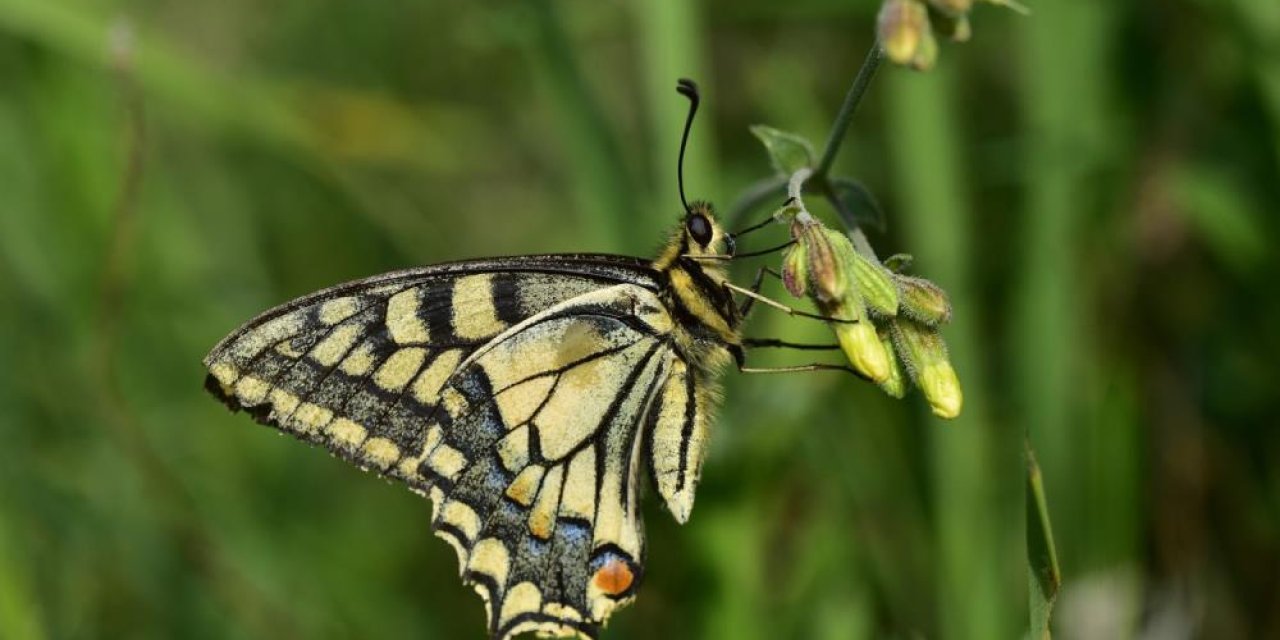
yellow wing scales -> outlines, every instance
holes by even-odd
[[[456,549],[462,576],[485,600],[491,635],[501,639],[526,631],[594,637],[611,612],[632,599],[643,572],[644,541],[638,506],[639,469],[647,465],[667,506],[681,523],[687,518],[704,448],[709,400],[708,372],[688,364],[653,270],[635,260],[593,256],[546,256],[507,261],[464,263],[381,277],[321,292],[266,313],[220,343],[207,358],[210,390],[232,406],[362,466],[401,479],[434,502],[433,529]]]
[[[428,274],[400,282],[371,281],[347,286],[349,295],[318,294],[266,314],[217,346],[205,361],[210,373],[210,389],[234,407],[247,409],[260,419],[334,451],[356,463],[402,478],[421,491],[426,488],[413,470],[398,464],[422,445],[440,388],[464,356],[516,321],[550,305],[546,294],[511,295],[511,291],[548,289],[570,296],[600,288],[600,279],[531,273],[485,273],[483,283],[473,275]],[[471,339],[460,338],[454,328],[456,320],[466,323],[471,312],[487,318],[483,333],[474,328],[462,331]],[[467,295],[459,306],[452,303],[457,284],[469,280],[484,290]]]
[[[436,511],[434,528],[459,551],[464,580],[476,587],[488,604],[490,631],[498,638],[529,630],[557,633],[571,631],[592,636],[616,606],[631,599],[642,571],[643,541],[639,518],[637,484],[644,413],[667,374],[674,355],[669,342],[670,322],[653,293],[628,284],[581,295],[516,325],[463,361],[445,388],[462,396],[447,412],[440,448],[448,447],[466,458],[465,466],[452,476],[430,468],[431,481],[441,488],[443,501]],[[604,567],[630,577],[602,583],[595,579]],[[476,521],[483,523],[472,536],[467,525]]]

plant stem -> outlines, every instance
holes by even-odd
[[[788,177],[776,177],[763,180],[752,185],[728,210],[725,219],[732,227],[736,227],[745,215],[764,202],[785,190],[804,210],[801,195],[807,185],[819,187],[822,193],[838,210],[843,208],[843,204],[828,183],[827,177],[854,115],[880,65],[882,54],[878,41],[873,44],[848,91],[831,128],[818,166],[812,170],[805,168]],[[856,226],[850,226],[850,233],[859,251],[875,259],[875,255],[861,230]]]
[[[848,128],[857,109],[880,65],[882,55],[878,41],[873,43],[841,106],[830,131],[819,163],[813,174],[824,181],[828,174],[842,143]]]

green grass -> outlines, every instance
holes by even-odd
[[[673,176],[685,104],[673,91],[676,77],[694,76],[705,93],[687,167],[690,197],[711,197],[723,206],[772,169],[748,126],[765,123],[821,142],[873,35],[875,1],[576,3],[548,0],[509,6],[457,3],[163,3],[150,0],[0,0],[0,575],[0,638],[477,636],[483,606],[457,579],[452,551],[428,535],[429,507],[420,498],[225,411],[201,390],[201,357],[216,340],[259,310],[329,284],[406,266],[485,255],[571,251],[651,252],[680,212]],[[884,206],[889,232],[870,236],[879,254],[914,253],[919,271],[949,290],[957,318],[945,332],[968,400],[961,420],[939,423],[917,395],[895,402],[868,385],[838,376],[727,377],[726,399],[691,522],[678,528],[656,503],[646,505],[649,561],[639,600],[610,623],[608,637],[1014,638],[1029,627],[1023,441],[1039,456],[1064,581],[1053,622],[1062,637],[1128,637],[1159,621],[1182,620],[1200,637],[1256,637],[1273,628],[1280,554],[1280,437],[1270,426],[1280,410],[1276,232],[1280,193],[1280,8],[1268,0],[1178,0],[1161,3],[1034,3],[1031,17],[980,6],[969,45],[944,44],[938,69],[925,76],[886,66],[872,85],[835,167],[869,185]],[[145,126],[136,204],[121,207],[133,132],[129,83],[136,84]],[[762,311],[748,333],[823,342],[827,328]],[[137,36],[131,66],[112,68],[107,36],[125,20]]]

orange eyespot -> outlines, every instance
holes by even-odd
[[[593,579],[596,586],[605,594],[611,596],[617,596],[626,592],[631,586],[634,580],[634,575],[627,563],[623,560],[615,557],[610,559],[599,569],[595,573]]]

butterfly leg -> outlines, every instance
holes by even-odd
[[[740,310],[740,315],[746,318],[746,313],[751,310],[753,301],[757,301],[784,312],[789,315],[831,322],[853,324],[859,321],[855,319],[845,319],[815,314],[799,310],[776,301],[757,292],[763,283],[763,275],[767,273],[780,278],[781,276],[767,267],[762,267],[758,272],[751,288],[745,288],[727,282],[723,285],[731,292],[735,292],[748,298]]]
[[[849,366],[828,364],[824,363],[810,363],[812,364],[778,367],[759,368],[751,367],[739,367],[740,373],[755,374],[765,374],[788,373],[816,371],[840,371],[852,374],[863,379],[868,379],[860,373]]]
[[[753,279],[750,289],[753,293],[758,293],[762,287],[765,274],[771,270],[767,267],[760,267],[757,271]],[[754,305],[755,301],[755,297],[747,297],[739,309],[739,316],[745,319]]]
[[[838,365],[826,363],[816,363],[779,367],[747,367],[745,352],[742,347],[736,346],[729,349],[740,373],[759,374],[792,373],[814,371],[840,371],[852,374],[863,379],[867,379],[864,375],[847,365]],[[748,348],[755,346],[789,346],[795,344],[772,340],[764,340],[756,341],[749,339],[742,345]],[[792,348],[824,349],[829,347],[825,345],[796,345]],[[758,345],[753,345],[752,342],[767,342],[778,344]],[[833,345],[834,349],[840,347]]]
[[[795,343],[771,338],[745,338],[743,341],[743,346],[748,349],[757,348],[783,348],[799,350],[836,350],[841,348],[839,344],[832,343],[826,344]]]

